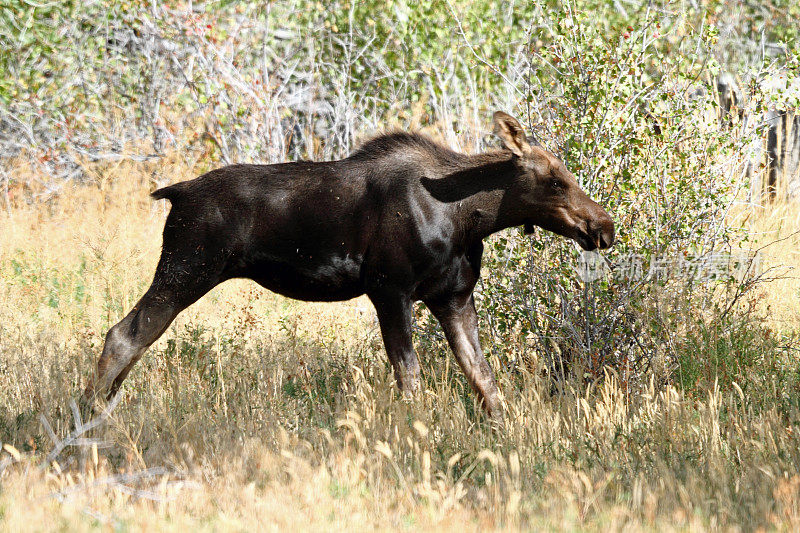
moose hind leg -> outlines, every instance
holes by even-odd
[[[94,378],[87,387],[84,393],[84,401],[90,405],[95,398],[102,397],[111,398],[118,389],[125,376],[147,348],[161,335],[177,314],[177,307],[167,295],[155,291],[151,288],[125,317],[108,331]]]
[[[132,368],[149,346],[159,338],[178,314],[212,288],[217,282],[189,283],[178,286],[163,283],[157,274],[152,286],[127,315],[108,331],[102,353],[98,362],[95,376],[86,389],[82,398],[85,408],[89,409],[95,399],[102,397],[110,399],[114,396]]]

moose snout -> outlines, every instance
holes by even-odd
[[[589,223],[588,228],[590,237],[599,249],[604,249],[608,248],[614,243],[615,237],[615,229],[613,221],[607,213],[604,212]]]

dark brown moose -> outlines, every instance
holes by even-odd
[[[348,158],[329,162],[295,162],[271,165],[238,164],[217,169],[195,179],[156,190],[151,196],[173,203],[164,228],[162,253],[150,288],[124,319],[109,330],[96,372],[83,397],[84,408],[90,407],[97,396],[112,398],[142,353],[163,334],[175,316],[218,284],[232,278],[249,278],[277,293],[300,300],[339,301],[367,294],[376,310],[386,351],[400,389],[409,394],[419,388],[420,368],[412,345],[412,305],[421,299],[440,322],[458,362],[491,417],[502,418],[498,388],[480,346],[473,290],[480,274],[483,238],[505,228],[521,225],[530,233],[535,225],[577,241],[586,250],[609,247],[614,240],[614,225],[608,213],[587,196],[563,163],[542,148],[529,144],[520,123],[504,112],[494,113],[494,129],[505,149],[474,155],[459,154],[418,134],[389,133],[370,140]]]

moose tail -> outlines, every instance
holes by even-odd
[[[184,183],[183,182],[175,184],[155,190],[151,193],[151,197],[157,200],[163,199],[167,199],[173,202],[182,195],[184,187]]]

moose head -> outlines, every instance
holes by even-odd
[[[522,127],[518,121],[506,113],[498,110],[493,117],[495,134],[501,139],[506,149],[512,153],[517,172],[513,191],[509,191],[516,199],[517,216],[522,218],[526,232],[532,233],[534,225],[574,240],[585,250],[604,249],[610,247],[614,240],[615,233],[614,224],[607,212],[584,192],[574,176],[559,159],[538,145],[529,143]]]

